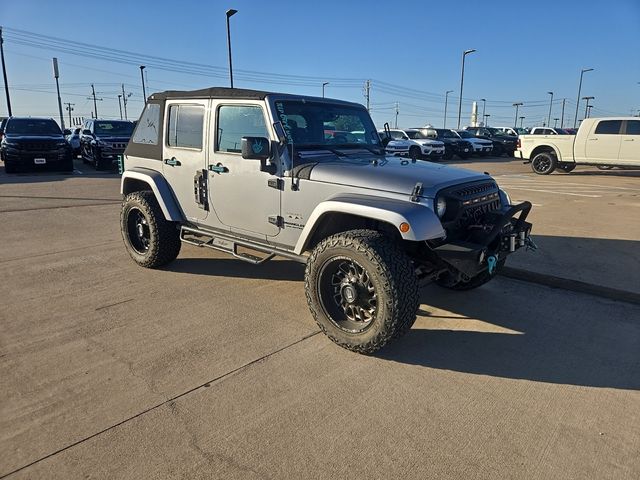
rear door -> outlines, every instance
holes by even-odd
[[[171,100],[166,102],[163,129],[164,133],[163,160],[162,171],[183,213],[187,219],[195,223],[201,223],[207,216],[209,212],[205,209],[206,201],[203,203],[198,195],[200,191],[198,183],[203,176],[206,183],[207,153],[207,137],[204,133],[207,126],[209,100]]]
[[[607,164],[616,164],[618,161],[621,143],[621,138],[622,120],[601,120],[595,126],[592,132],[587,136],[586,143],[586,162],[606,165]]]
[[[627,164],[630,165],[640,165],[640,120],[626,120],[624,128],[624,132],[621,136],[621,142],[618,160],[621,165]]]

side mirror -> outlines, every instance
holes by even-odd
[[[64,129],[63,131],[63,135],[71,135],[71,133],[72,133],[70,129]]]
[[[262,137],[242,137],[241,147],[242,157],[243,159],[266,160],[270,158],[271,154],[271,147],[269,139]]]
[[[92,134],[90,130],[86,129],[84,130],[82,130],[82,134],[85,135],[87,135],[91,136]]]

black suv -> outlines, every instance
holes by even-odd
[[[426,127],[420,129],[427,137],[436,139],[444,143],[445,147],[444,159],[448,160],[452,159],[455,154],[462,159],[468,159],[473,153],[473,147],[470,142],[462,139],[457,135],[448,129],[442,129],[430,127]]]
[[[59,170],[71,172],[74,168],[71,149],[57,123],[51,118],[10,117],[3,123],[2,138],[0,145],[0,158],[4,161],[6,173],[15,173],[20,167],[35,166],[50,166]]]
[[[493,141],[493,156],[500,156],[504,153],[508,153],[506,154],[512,158],[517,147],[517,137],[505,134],[496,128],[486,127],[466,127],[465,129],[473,134],[477,137],[487,139]]]
[[[81,132],[80,139],[80,148],[83,162],[93,164],[96,170],[100,170],[112,168],[119,155],[123,154],[131,136],[134,128],[134,123],[130,121],[98,119],[89,119],[84,122]]]

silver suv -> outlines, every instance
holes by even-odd
[[[237,89],[211,88],[195,91],[168,91],[151,95],[126,150],[121,186],[123,197],[121,228],[126,249],[137,264],[152,268],[168,264],[178,256],[182,242],[223,251],[245,261],[258,265],[278,255],[305,264],[305,291],[310,310],[321,329],[337,344],[359,353],[372,353],[411,328],[417,316],[419,283],[430,280],[448,289],[465,290],[480,286],[493,278],[511,252],[530,244],[531,224],[525,221],[532,205],[528,201],[515,206],[490,176],[443,165],[385,156],[384,146],[366,109],[361,105],[338,100]]]

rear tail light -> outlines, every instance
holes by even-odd
[[[521,140],[519,137],[517,140],[517,148],[520,149],[521,147]]]

